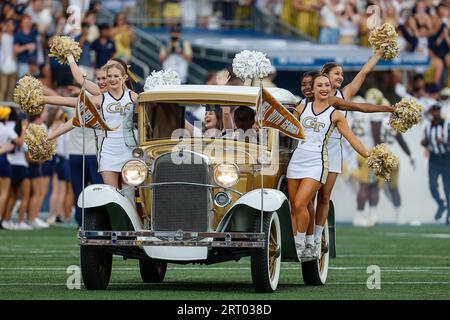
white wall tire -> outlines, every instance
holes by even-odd
[[[273,293],[277,288],[279,280],[281,264],[281,228],[277,212],[266,213],[265,211],[263,219],[263,230],[266,240],[264,248],[255,250],[251,257],[251,269],[253,284],[257,293]],[[257,211],[255,222],[255,232],[260,232],[260,213]]]
[[[305,284],[313,286],[322,285],[326,283],[328,273],[329,261],[329,239],[328,221],[326,222],[323,229],[322,238],[322,250],[321,255],[319,259],[305,262],[302,263],[302,273]]]

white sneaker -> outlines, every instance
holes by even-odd
[[[27,223],[34,229],[42,229],[46,228],[38,221],[40,220],[35,219],[34,221],[30,222]]]
[[[47,223],[51,226],[52,226],[56,224],[56,216],[51,216],[47,219]]]
[[[16,226],[16,230],[21,230],[26,231],[33,230],[33,228],[25,222],[23,220],[21,223],[17,223]]]
[[[316,259],[314,256],[314,246],[310,244],[306,244],[306,246],[304,250],[302,255],[301,256],[301,262],[311,261]]]
[[[305,243],[296,243],[298,242],[295,243],[298,259],[301,260],[301,259],[306,248],[306,247]]]
[[[375,226],[377,222],[377,215],[375,213],[371,213],[373,214],[370,214],[368,220],[370,228],[371,227]]]
[[[40,228],[49,228],[50,226],[49,224],[38,217],[35,219],[35,223],[36,223],[42,227]]]
[[[319,259],[321,257],[322,243],[321,239],[317,239],[314,245],[313,256],[315,259]]]
[[[16,230],[16,224],[13,222],[9,220],[7,221],[3,221],[2,224],[3,229],[8,230]]]
[[[357,213],[352,223],[354,227],[368,227],[370,226],[370,222],[368,218],[364,217],[363,214]]]

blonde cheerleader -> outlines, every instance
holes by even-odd
[[[367,150],[353,133],[349,127],[344,115],[336,110],[329,101],[336,103],[337,99],[330,98],[332,88],[329,78],[323,75],[317,75],[312,82],[314,97],[314,101],[297,107],[300,121],[304,130],[305,140],[300,142],[292,157],[287,170],[289,199],[291,203],[293,228],[298,258],[305,260],[306,234],[309,222],[309,215],[307,207],[315,194],[325,183],[329,174],[329,165],[327,143],[335,127],[347,139],[352,146],[362,157],[366,158],[370,155]],[[361,108],[361,104],[352,104],[356,107]],[[375,107],[366,103],[365,107]],[[345,100],[342,104],[349,104]]]

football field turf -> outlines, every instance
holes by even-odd
[[[249,259],[207,266],[169,264],[165,280],[162,284],[143,284],[140,278],[137,259],[124,261],[121,257],[114,257],[110,286],[106,291],[90,292],[81,287],[81,290],[70,290],[65,286],[68,277],[67,268],[72,265],[79,265],[79,251],[75,228],[58,228],[26,232],[0,230],[0,299],[203,299],[217,299],[221,300],[244,299],[450,299],[450,228],[442,226],[405,227],[389,226],[379,226],[369,229],[354,228],[347,225],[337,225],[337,259],[331,259],[327,284],[319,287],[308,287],[304,285],[298,263],[282,263],[280,282],[277,292],[270,294],[255,294],[251,280]],[[381,270],[381,290],[371,290],[367,289],[367,267],[376,264]]]

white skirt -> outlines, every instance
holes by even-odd
[[[294,152],[288,166],[286,175],[288,179],[297,179],[310,178],[322,183],[323,184],[325,183],[328,173],[328,163],[326,155],[322,156],[322,153],[303,149],[297,148]]]
[[[342,165],[343,161],[341,139],[334,138],[330,137],[328,140],[327,147],[329,166],[329,172],[338,173],[338,174],[342,173]]]
[[[117,138],[105,137],[101,142],[99,149],[99,172],[108,171],[117,172],[121,172],[123,165],[129,160],[133,159],[132,154],[132,148],[126,146],[123,138]]]

